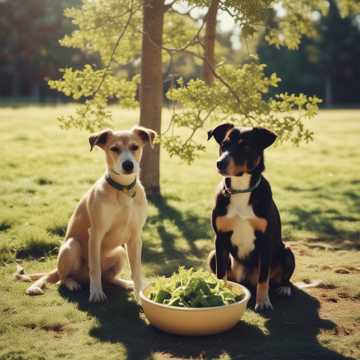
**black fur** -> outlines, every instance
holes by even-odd
[[[260,231],[255,231],[255,248],[248,256],[239,258],[238,249],[231,241],[232,231],[223,232],[215,226],[217,217],[226,215],[231,196],[227,190],[231,188],[231,178],[225,175],[225,187],[217,193],[215,206],[212,212],[212,224],[216,235],[215,242],[215,253],[209,258],[209,265],[218,278],[223,278],[230,267],[230,253],[236,262],[237,261],[246,267],[248,275],[259,268],[259,283],[265,282],[269,276],[272,267],[281,267],[281,279],[271,279],[270,286],[285,286],[290,284],[290,279],[295,269],[295,259],[291,250],[285,247],[281,237],[281,222],[279,212],[273,200],[271,187],[268,181],[263,177],[262,173],[265,169],[264,162],[263,150],[275,141],[276,136],[266,129],[258,128],[243,131],[237,128],[223,124],[219,131],[213,130],[212,134],[217,133],[216,141],[220,144],[220,154],[226,151],[232,158],[235,164],[240,165],[247,164],[251,177],[250,186],[254,185],[261,176],[262,178],[260,185],[251,193],[249,203],[252,207],[255,215],[260,218],[266,219],[267,227],[264,233]],[[227,128],[227,132],[222,131]],[[242,176],[242,173],[236,175]]]

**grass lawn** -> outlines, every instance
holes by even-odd
[[[323,280],[321,287],[304,291],[298,289],[291,299],[273,298],[274,311],[268,316],[257,315],[250,307],[243,320],[230,332],[210,337],[192,338],[172,336],[156,330],[147,324],[141,311],[130,294],[115,288],[105,288],[109,301],[100,305],[88,303],[88,289],[74,294],[56,286],[49,287],[44,296],[30,297],[23,294],[28,284],[12,281],[16,259],[29,271],[49,270],[54,266],[58,247],[61,243],[69,217],[80,197],[103,172],[104,164],[101,149],[90,153],[86,133],[77,130],[65,131],[58,128],[56,116],[72,111],[73,107],[34,107],[0,108],[0,152],[2,161],[0,177],[0,359],[122,359],[198,358],[203,359],[344,359],[360,357],[360,260],[358,251],[360,246],[360,111],[323,111],[311,125],[315,132],[315,141],[309,145],[296,148],[286,144],[269,150],[266,157],[267,168],[266,175],[270,180],[282,216],[284,237],[297,255],[296,281]],[[219,177],[214,170],[217,150],[214,142],[209,142],[205,153],[191,167],[162,153],[161,178],[162,198],[151,204],[143,236],[144,243],[143,260],[145,276],[150,278],[160,274],[170,274],[180,265],[204,266],[208,251],[213,247],[210,214]],[[118,128],[125,128],[137,121],[137,113],[114,110]]]

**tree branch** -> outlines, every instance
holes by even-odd
[[[192,39],[186,44],[180,48],[172,48],[162,45],[157,44],[151,37],[149,37],[150,41],[156,46],[161,48],[162,50],[167,51],[172,57],[172,53],[177,53],[182,52],[193,56],[205,62],[216,79],[217,79],[225,86],[226,86],[233,96],[234,96],[238,103],[240,103],[240,99],[233,88],[217,73],[213,66],[209,63],[205,57],[198,54],[188,49],[191,45],[200,44],[203,48],[200,38],[200,34],[204,27],[206,23],[206,16],[205,16],[202,24]]]
[[[120,42],[129,26],[134,12],[134,10],[133,6],[134,0],[131,1],[131,2],[129,15],[124,27],[120,33],[117,39],[111,54],[109,61],[104,70],[104,72],[100,82],[99,83],[95,91],[94,92],[93,96],[94,98],[101,88],[108,74],[108,70],[109,70],[113,62],[116,51],[120,43]]]
[[[219,75],[211,64],[209,64],[209,63],[205,57],[197,54],[189,50],[184,50],[184,52],[189,54],[202,60],[206,63],[210,70],[213,74],[215,78],[219,80],[224,86],[226,86],[233,96],[234,96],[238,103],[240,103],[240,99],[233,88]]]
[[[187,145],[192,139],[197,131],[204,126],[205,123],[211,115],[215,110],[217,106],[215,106],[210,110],[208,112],[202,120],[200,125],[198,125],[192,129],[192,131],[185,141],[183,143],[183,147]],[[199,110],[198,113],[197,117],[200,118],[201,110]]]

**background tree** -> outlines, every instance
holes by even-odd
[[[279,85],[279,90],[284,91],[313,93],[322,98],[328,106],[335,104],[344,105],[354,105],[359,102],[360,84],[360,49],[358,45],[360,41],[360,28],[359,15],[355,16],[341,17],[338,6],[334,1],[330,1],[330,7],[326,16],[320,17],[315,13],[314,18],[317,34],[316,38],[307,38],[299,45],[299,50],[295,52],[283,47],[277,48],[268,44],[263,37],[259,42],[257,50],[260,62],[266,63],[268,73],[275,72],[280,75],[283,80]]]
[[[63,39],[62,44],[100,55],[102,67],[96,68],[88,64],[80,71],[65,69],[62,80],[50,82],[50,86],[84,102],[72,116],[61,119],[63,126],[75,126],[91,130],[107,125],[111,120],[111,114],[107,107],[109,101],[117,101],[124,106],[136,105],[135,93],[139,79],[137,75],[130,77],[121,77],[123,69],[140,60],[142,64],[140,96],[141,125],[161,129],[161,111],[162,89],[159,85],[162,77],[163,65],[170,69],[178,57],[190,56],[206,65],[213,80],[194,79],[187,82],[181,79],[167,92],[167,99],[179,105],[165,131],[161,135],[160,142],[169,153],[191,162],[204,147],[203,143],[196,140],[195,134],[213,120],[226,120],[249,126],[260,125],[267,126],[278,134],[280,141],[290,140],[296,143],[310,140],[313,134],[305,127],[304,120],[312,118],[316,113],[319,99],[301,94],[297,95],[282,92],[271,95],[271,90],[278,87],[280,80],[275,73],[266,75],[265,65],[260,63],[256,57],[251,56],[242,64],[228,64],[214,61],[215,38],[211,34],[216,34],[216,21],[211,22],[212,29],[206,29],[206,21],[210,21],[209,11],[217,4],[219,10],[228,12],[242,28],[242,36],[248,38],[267,27],[265,37],[266,41],[277,46],[286,46],[293,49],[298,47],[303,36],[315,36],[316,28],[313,13],[326,14],[328,7],[328,0],[284,0],[280,1],[264,0],[251,1],[243,0],[226,0],[215,2],[207,0],[189,0],[185,11],[175,1],[169,2],[158,1],[84,0],[80,9],[72,8],[65,13],[79,29]],[[159,192],[159,152],[159,148],[152,159],[154,168],[149,177],[143,179],[146,188],[150,194]],[[347,0],[337,0],[343,15],[359,10],[359,2]],[[193,16],[195,8],[205,10],[205,17]],[[269,14],[274,15],[270,27],[267,22]],[[152,70],[147,66],[152,63]]]
[[[214,79],[213,69],[215,69],[216,62],[215,59],[215,43],[216,37],[217,17],[219,2],[218,0],[213,0],[210,5],[206,17],[205,33],[204,48],[204,57],[205,59],[203,63],[203,77],[204,81],[208,84],[212,83]]]
[[[143,29],[142,44],[141,67],[140,106],[140,125],[151,128],[159,134],[161,131],[161,116],[163,93],[162,54],[162,42],[163,32],[164,14],[166,10],[163,0],[150,0],[144,1],[143,10]],[[142,162],[142,180],[146,187],[148,194],[155,195],[160,194],[160,147],[158,143],[152,152],[144,152],[144,156]]]
[[[71,5],[79,5],[81,0],[62,0],[58,1],[44,0],[25,0],[0,1],[0,41],[1,45],[0,66],[0,96],[24,97],[29,96],[35,101],[59,94],[52,91],[52,95],[43,78],[59,77],[58,68],[65,66],[80,67],[90,61],[96,62],[96,58],[90,57],[78,50],[72,51],[60,46],[58,42],[66,33],[73,30],[70,21],[63,16],[64,9]]]

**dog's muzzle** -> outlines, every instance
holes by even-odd
[[[221,173],[225,172],[228,166],[230,161],[229,154],[230,153],[226,152],[221,155],[221,156],[218,160],[216,164],[219,172]]]

